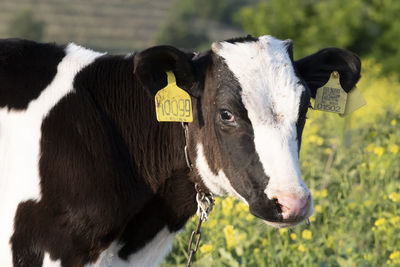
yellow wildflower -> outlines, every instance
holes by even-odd
[[[227,219],[224,218],[220,220],[218,224],[221,225],[226,225],[230,223]]]
[[[391,144],[390,146],[389,144],[388,150],[392,153],[396,155],[399,151],[399,146],[395,144]]]
[[[296,240],[297,236],[295,233],[291,233],[290,236],[292,240]]]
[[[210,221],[210,218],[208,224],[205,225],[212,229],[213,228],[217,225],[217,220],[215,219],[211,219]]]
[[[226,216],[230,215],[231,213],[231,211],[233,207],[233,203],[234,201],[232,197],[228,197],[222,200],[222,213]]]
[[[304,245],[300,244],[298,247],[298,250],[301,252],[305,252],[306,249]]]
[[[314,207],[314,211],[317,212],[321,212],[322,210],[322,209],[321,205],[317,205]]]
[[[245,233],[240,233],[239,236],[238,235],[240,241],[245,241],[247,238],[247,234]]]
[[[396,251],[392,253],[391,253],[389,257],[391,260],[397,259],[400,258],[400,251]]]
[[[368,207],[372,205],[372,201],[371,200],[367,200],[364,202],[364,206]]]
[[[260,249],[259,248],[255,248],[253,252],[255,253],[253,254],[260,254]]]
[[[287,228],[281,228],[280,230],[279,228],[279,232],[281,235],[285,235],[287,232],[288,231]]]
[[[310,135],[308,139],[309,143],[313,143],[319,146],[321,146],[322,145],[324,141],[323,138],[317,135]]]
[[[361,165],[361,166],[364,170],[367,166],[367,165],[364,161]]]
[[[400,193],[392,192],[393,193],[389,194],[389,198],[394,202],[400,202]]]
[[[357,208],[357,204],[353,202],[352,202],[348,204],[349,209],[353,209],[352,210]]]
[[[310,222],[315,222],[316,219],[314,215],[313,215],[309,217]]]
[[[268,245],[268,240],[264,238],[262,241],[262,246],[264,246],[264,247]]]
[[[316,190],[314,188],[310,188],[309,190],[312,196],[314,196],[316,194]]]
[[[372,152],[374,150],[375,146],[375,145],[376,144],[372,143],[370,144],[366,147],[366,151],[368,152]]]
[[[372,172],[375,168],[376,164],[373,162],[369,162],[369,167]]]
[[[227,246],[228,249],[230,249],[236,245],[236,239],[234,233],[234,227],[232,225],[228,225],[224,227],[223,231],[224,233]]]
[[[327,197],[328,194],[327,189],[322,189],[324,190],[320,191],[320,196],[323,198]]]
[[[380,146],[378,146],[374,148],[373,152],[380,157],[382,156],[384,152],[384,148]]]
[[[200,252],[204,254],[206,254],[212,251],[213,247],[214,246],[207,244],[205,244],[200,247]]]
[[[312,232],[310,230],[306,229],[304,230],[303,230],[302,234],[302,238],[306,240],[311,240],[312,236]]]
[[[392,217],[390,220],[390,223],[394,225],[397,225],[400,221],[400,216],[394,216],[396,217]]]
[[[248,206],[243,202],[239,202],[235,207],[235,209],[239,212],[248,212],[249,210]]]
[[[394,126],[395,126],[397,122],[396,121],[394,118],[391,122],[391,125]]]
[[[346,248],[346,254],[350,255],[352,252],[353,251],[352,248],[348,248],[347,250]]]
[[[254,216],[253,215],[249,213],[249,214],[246,215],[245,219],[250,222],[254,220]]]
[[[385,224],[386,220],[385,218],[379,218],[381,219],[376,220],[374,224],[374,225],[378,227],[384,224]]]
[[[335,241],[333,237],[332,236],[328,236],[326,242],[326,246],[329,248],[333,247]]]

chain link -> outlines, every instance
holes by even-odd
[[[189,241],[188,250],[188,259],[186,267],[190,267],[193,255],[197,252],[201,237],[201,233],[200,228],[202,223],[202,219],[203,218],[199,217],[196,229],[193,232],[192,230],[191,236]],[[193,243],[195,235],[197,237],[195,241],[197,242]],[[195,248],[192,248],[193,244],[195,244],[194,247]]]
[[[214,199],[212,194],[210,193],[207,195],[201,190],[200,185],[196,183],[195,188],[197,192],[196,196],[196,200],[198,205],[197,213],[199,217],[197,225],[195,230],[191,234],[188,247],[188,259],[186,267],[190,267],[191,262],[194,255],[198,249],[201,237],[201,232],[200,230],[202,223],[208,219],[208,216],[212,210],[214,205]]]

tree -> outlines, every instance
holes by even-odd
[[[400,12],[400,1],[392,0],[332,0],[328,1],[316,0],[272,0],[261,2],[241,9],[235,16],[236,21],[242,25],[245,30],[255,35],[270,34],[283,39],[290,38],[294,40],[296,57],[300,57],[314,52],[322,47],[335,46],[346,48],[352,50],[360,55],[373,57],[382,64],[384,73],[400,71],[400,27],[400,21],[397,16]]]
[[[31,10],[24,10],[15,16],[12,20],[9,26],[9,32],[11,36],[15,37],[28,39],[37,41],[41,41],[43,37],[44,27],[44,22],[35,19]]]
[[[243,34],[242,30],[235,22],[233,17],[239,10],[239,9],[247,4],[253,3],[257,0],[204,0],[200,2],[195,0],[176,1],[176,6],[172,8],[172,12],[169,19],[157,37],[157,42],[174,45],[179,47],[203,49],[208,49],[213,39],[211,32],[222,32],[226,29],[232,32]]]

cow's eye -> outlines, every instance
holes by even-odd
[[[228,123],[232,124],[236,124],[236,121],[234,116],[230,111],[226,110],[221,110],[220,113],[221,120]]]

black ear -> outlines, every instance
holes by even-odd
[[[286,44],[286,48],[288,53],[291,60],[292,62],[293,60],[293,40],[289,39],[287,39],[285,40]]]
[[[143,86],[150,90],[150,92],[154,95],[167,84],[167,80],[166,71],[173,71],[175,75],[177,84],[179,87],[190,93],[191,88],[194,86],[195,80],[193,68],[191,59],[193,55],[190,53],[185,53],[178,49],[171,46],[157,46],[145,50],[135,55],[134,60],[134,74]]]
[[[297,72],[304,80],[310,89],[312,98],[315,98],[316,92],[317,89],[322,86],[329,80],[330,74],[334,71],[338,71],[340,76],[340,82],[343,89],[348,92],[352,89],[360,78],[361,62],[357,55],[347,50],[336,48],[328,48],[320,50],[316,53],[296,61],[294,63]]]

